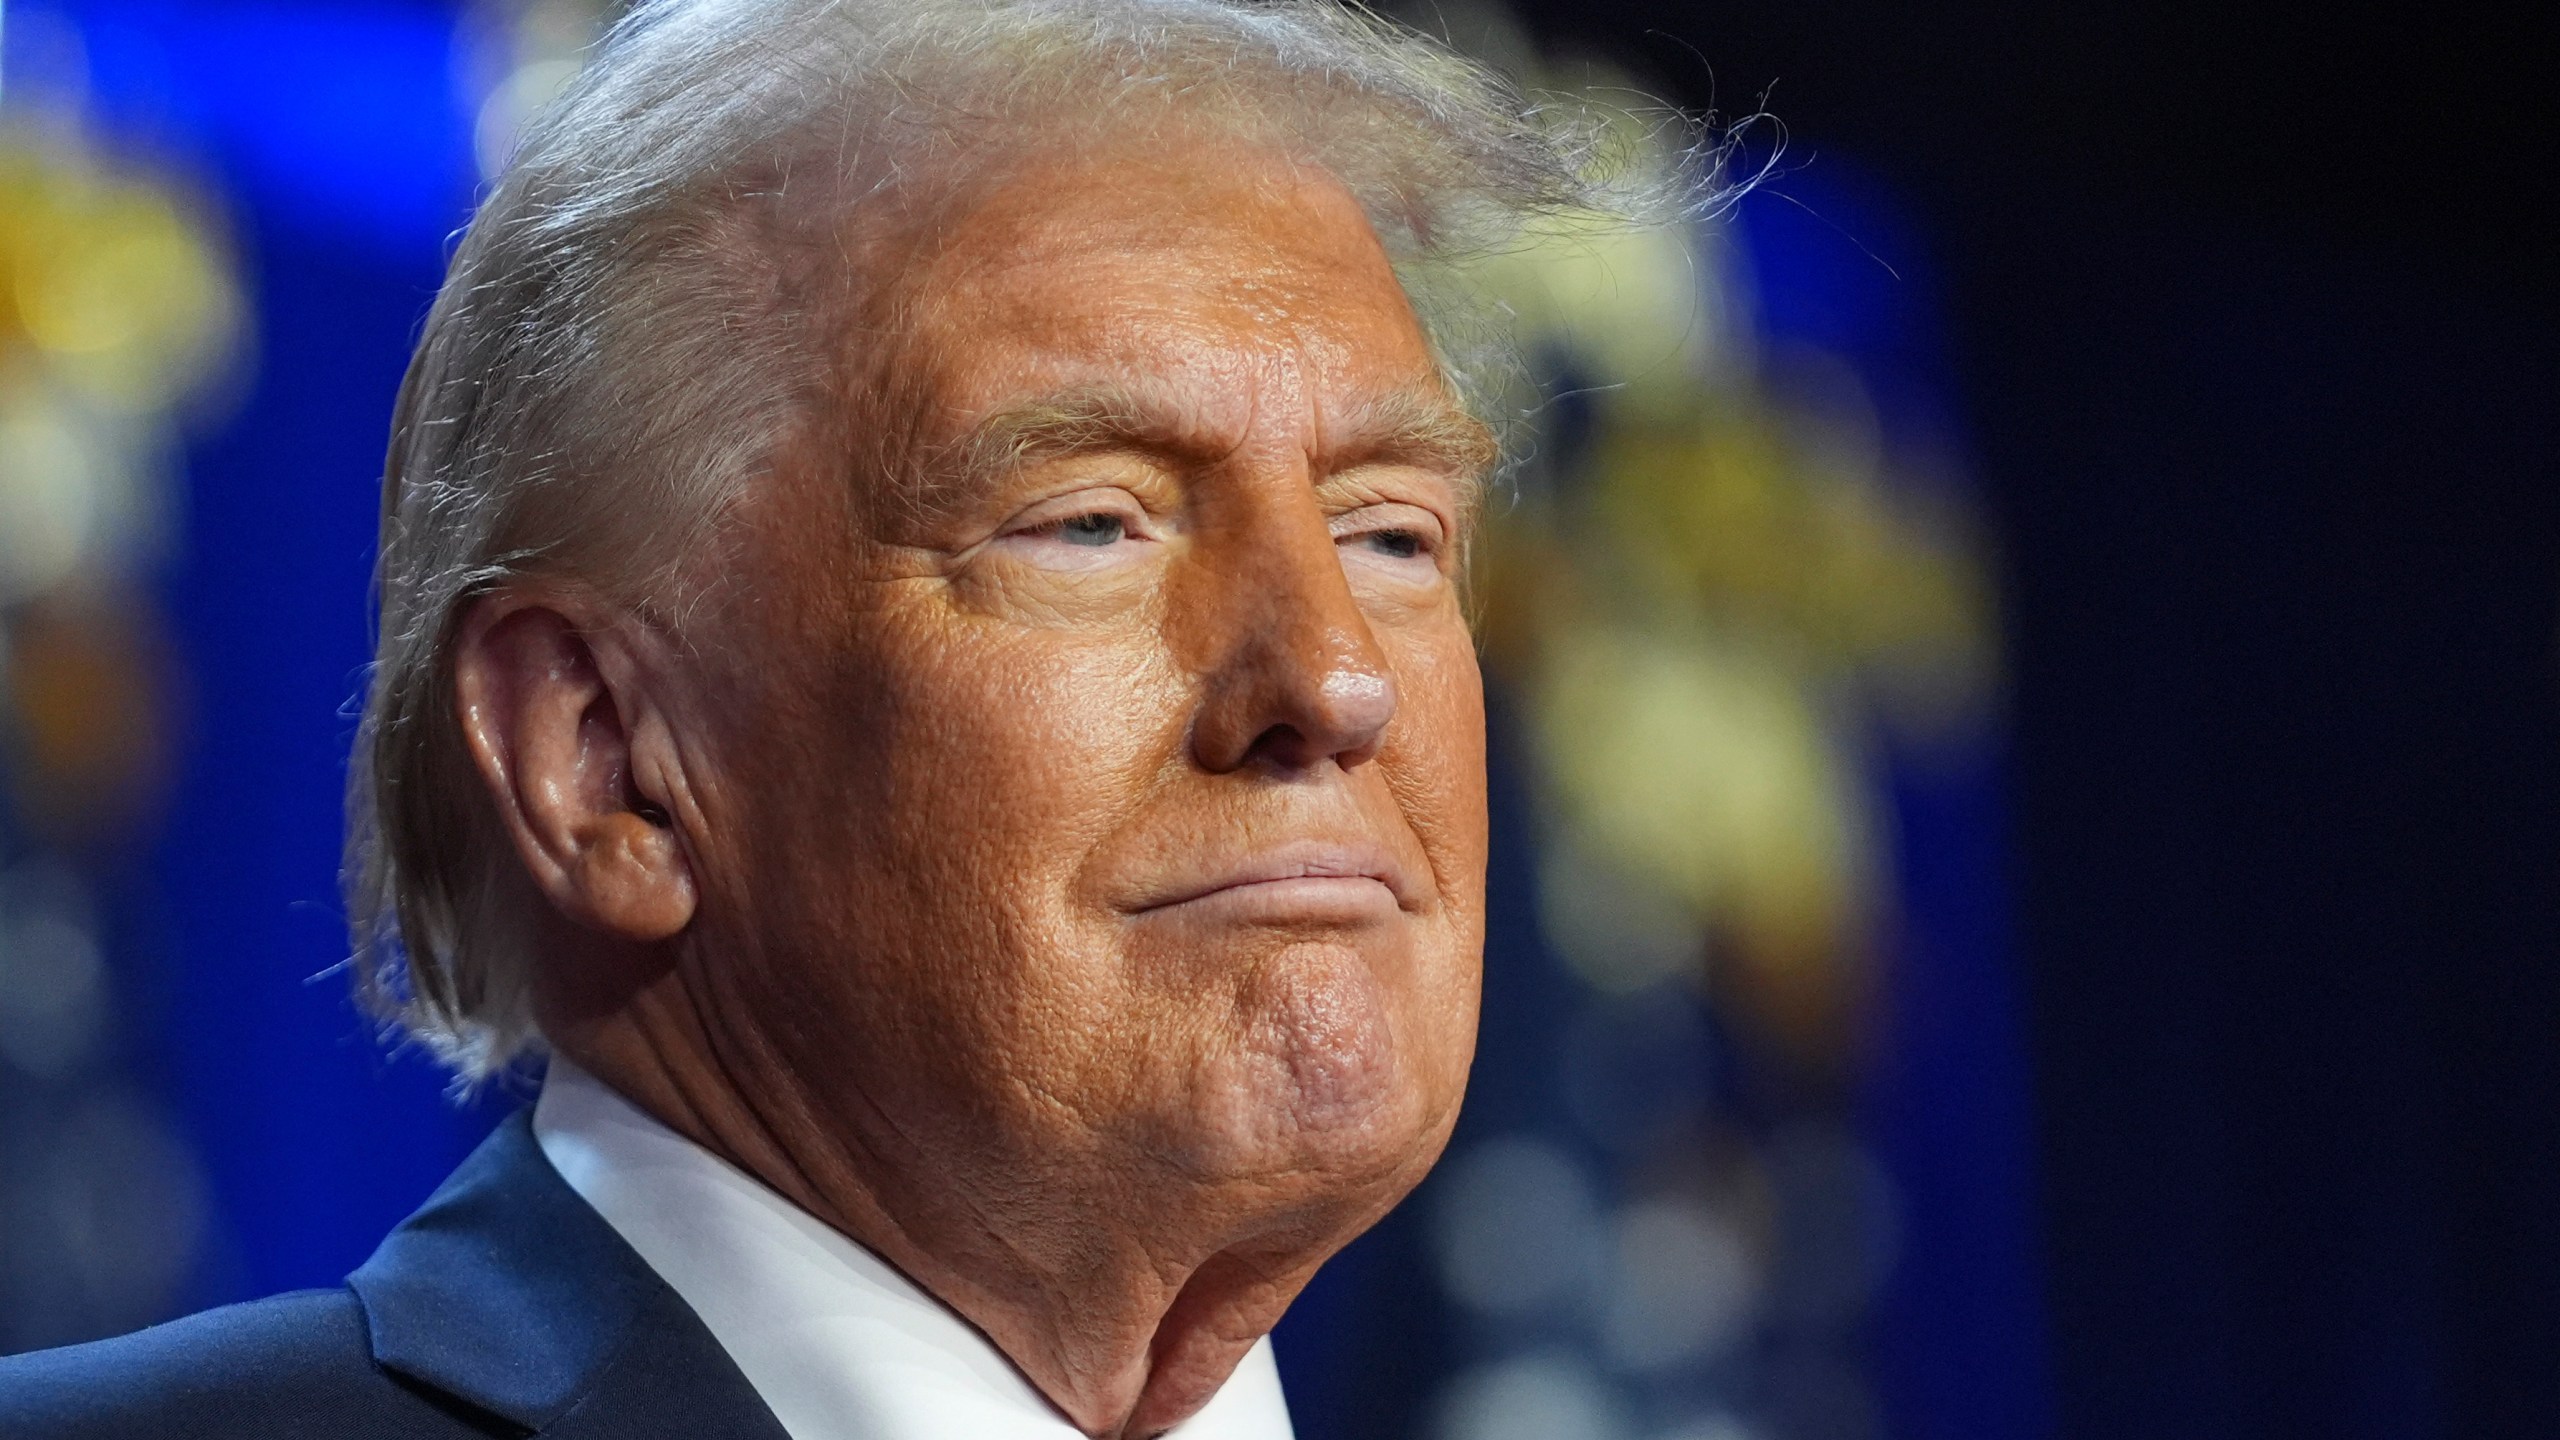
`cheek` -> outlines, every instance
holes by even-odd
[[[1480,935],[1487,847],[1486,746],[1482,677],[1470,636],[1455,623],[1408,639],[1395,653],[1402,702],[1379,755],[1379,767],[1405,818],[1425,849],[1451,922]]]
[[[916,842],[966,855],[1001,876],[1021,868],[1052,873],[1085,851],[1147,793],[1180,737],[1185,688],[1156,643],[1101,641],[981,621],[946,626],[924,642],[890,649],[877,682],[887,691],[889,732],[878,738],[886,771],[888,812],[922,832]]]
[[[1444,637],[1416,659],[1406,707],[1379,758],[1391,787],[1430,864],[1442,901],[1420,955],[1412,1026],[1418,1057],[1435,1075],[1434,1084],[1453,1104],[1473,1053],[1482,974],[1488,834],[1482,680],[1471,638],[1459,627],[1454,639]]]
[[[805,877],[799,904],[830,917],[844,941],[905,999],[988,1036],[1041,1020],[1032,1010],[1084,1009],[1114,982],[1071,906],[1074,880],[1094,849],[1146,803],[1179,750],[1189,690],[1152,633],[1135,627],[1102,635],[1029,627],[956,613],[936,595],[858,618],[866,643],[840,661],[836,685],[843,697],[822,747],[858,811],[849,829],[812,825],[806,863],[838,872]]]
[[[1042,1075],[1073,1062],[1050,1051],[1080,1044],[1096,1015],[1114,1014],[1120,979],[1069,901],[1084,859],[1154,793],[1183,735],[1186,684],[1148,636],[1076,637],[916,608],[859,614],[827,657],[812,702],[738,726],[761,757],[757,834],[742,881],[778,1004],[811,1053],[830,1053],[847,1030],[864,1037],[866,1088],[933,1092],[932,1105],[967,1112],[1002,1090],[985,1067]]]

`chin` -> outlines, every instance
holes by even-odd
[[[1194,1092],[1192,1145],[1184,1146],[1202,1178],[1266,1185],[1276,1180],[1341,1194],[1418,1179],[1436,1153],[1455,1105],[1438,1100],[1440,1067],[1410,1049],[1417,1039],[1369,959],[1355,946],[1302,942],[1251,968],[1236,997],[1235,1044],[1223,1061],[1203,1074],[1211,1093]]]

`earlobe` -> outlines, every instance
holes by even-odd
[[[575,622],[558,608],[526,596],[488,596],[465,616],[454,650],[456,716],[501,821],[536,887],[567,917],[590,928],[640,944],[668,939],[689,925],[697,901],[689,863],[665,807],[637,792],[632,720],[648,713],[648,698],[635,666],[602,664],[593,629]]]
[[[578,853],[578,882],[591,923],[634,941],[651,942],[672,938],[690,924],[696,903],[690,874],[673,830],[630,811],[598,817]]]

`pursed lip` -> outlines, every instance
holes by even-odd
[[[1328,892],[1343,896],[1369,886],[1382,887],[1399,908],[1411,908],[1412,898],[1404,868],[1382,847],[1372,843],[1307,840],[1276,845],[1230,861],[1213,862],[1144,895],[1129,913],[1141,915],[1223,897],[1246,898],[1304,892],[1311,901]]]

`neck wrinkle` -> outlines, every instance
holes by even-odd
[[[661,1012],[644,1001],[554,1044],[554,1048],[656,1119],[874,1253],[981,1333],[1067,1421],[1097,1440],[1145,1440],[1175,1427],[1207,1404],[1296,1291],[1260,1305],[1226,1287],[1217,1296],[1200,1289],[1204,1273],[1224,1273],[1223,1252],[1191,1264],[1162,1267],[1146,1254],[1123,1255],[1078,1284],[1043,1266],[973,1206],[965,1207],[977,1233],[971,1250],[1009,1255],[1018,1268],[989,1280],[917,1241],[868,1176],[861,1156],[824,1134],[801,1096],[785,1084],[778,1117],[747,1097],[758,1089],[740,1085],[690,1006],[654,1025],[632,1011]],[[793,1124],[810,1132],[811,1146],[794,1145],[784,1131]]]

